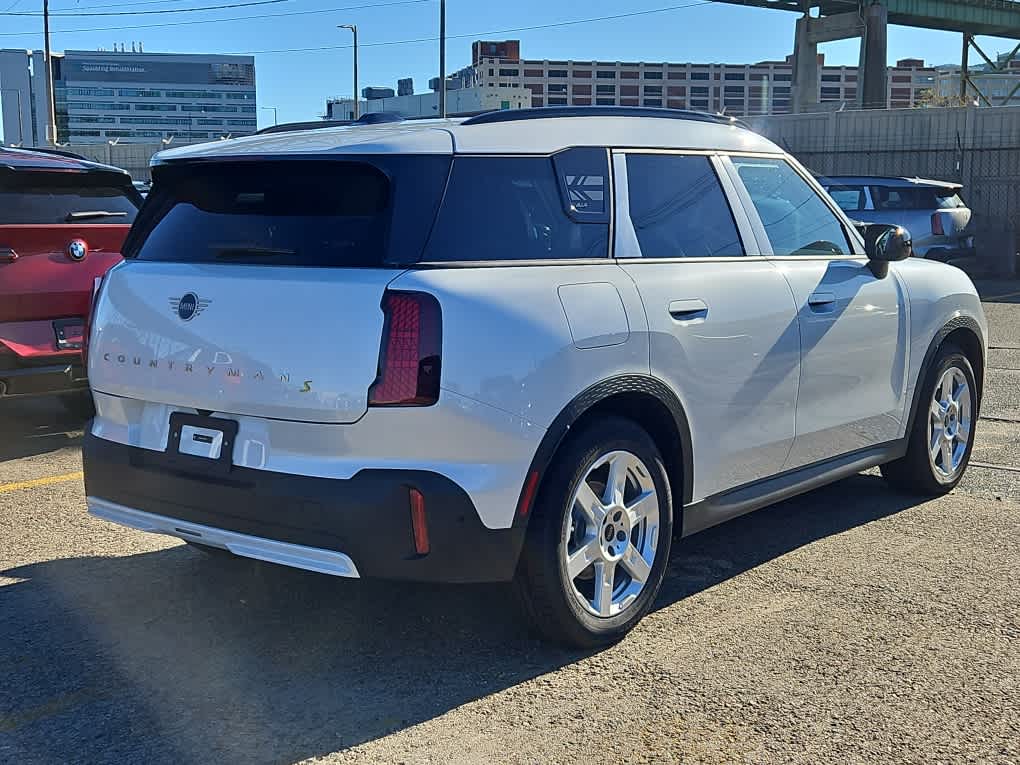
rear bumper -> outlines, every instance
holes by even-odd
[[[513,577],[524,536],[523,522],[506,529],[486,529],[467,493],[451,480],[436,473],[418,470],[384,469],[362,470],[349,479],[306,477],[238,467],[221,476],[179,472],[167,463],[166,454],[96,438],[86,427],[83,450],[86,493],[91,514],[128,526],[230,549],[237,554],[335,575],[440,582],[505,582]],[[421,556],[415,552],[408,492],[413,486],[425,496],[430,553]]]
[[[76,364],[65,358],[36,359],[30,364],[12,354],[2,354],[0,358],[0,397],[11,396],[57,394],[88,389],[88,382],[79,355]]]

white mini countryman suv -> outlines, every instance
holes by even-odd
[[[153,161],[154,186],[125,242],[125,261],[109,272],[96,297],[86,355],[97,409],[83,447],[88,509],[93,515],[133,528],[176,536],[199,547],[339,576],[451,582],[513,581],[527,614],[546,637],[590,647],[619,639],[649,610],[660,586],[673,540],[876,465],[893,486],[933,496],[955,487],[967,465],[978,417],[986,349],[986,323],[972,282],[954,267],[910,257],[909,233],[889,224],[853,224],[804,168],[775,145],[729,119],[677,111],[594,108],[503,111],[460,120],[357,125],[274,133],[161,152]]]

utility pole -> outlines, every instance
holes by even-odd
[[[440,0],[440,38],[439,61],[439,116],[445,119],[447,115],[446,72],[446,5],[445,0]]]
[[[51,52],[49,22],[49,0],[43,0],[44,32],[44,52],[46,72],[46,84],[48,92],[47,104],[48,110],[48,116],[47,139],[53,146],[57,146],[57,130],[55,110],[55,99],[52,56]]]
[[[360,119],[360,96],[358,92],[358,66],[359,62],[358,47],[358,34],[356,25],[347,24],[337,26],[339,28],[348,29],[352,32],[353,38],[353,76],[354,98],[354,107],[353,114],[354,120]]]
[[[260,109],[267,110],[272,110],[274,114],[274,126],[278,124],[277,111],[277,107],[264,106]]]

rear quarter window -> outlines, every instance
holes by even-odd
[[[477,261],[506,261],[599,258],[608,256],[608,160],[605,149],[592,151],[586,166],[583,154],[561,159],[557,174],[557,164],[552,157],[487,157],[463,156],[455,158],[446,194],[424,257],[426,262]]]
[[[126,177],[122,180],[110,173],[73,173],[17,170],[0,173],[0,225],[46,225],[67,223],[128,224],[133,223],[142,199]]]

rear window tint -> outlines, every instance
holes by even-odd
[[[127,256],[147,261],[204,262],[326,267],[366,267],[417,262],[438,206],[451,159],[444,156],[360,157],[358,161],[316,161],[304,160],[195,164],[156,168],[152,193],[125,249]]]
[[[423,260],[433,262],[458,261],[498,261],[590,258],[608,257],[608,213],[604,196],[607,180],[597,164],[589,177],[574,165],[564,174],[562,186],[557,177],[550,157],[459,157],[454,160],[449,185]],[[602,149],[600,163],[607,162]]]
[[[117,183],[108,173],[94,173],[27,172],[19,170],[5,173],[0,178],[0,224],[17,225],[33,224],[46,225],[72,222],[90,224],[133,223],[141,199],[129,182]]]
[[[955,190],[942,188],[921,186],[913,187],[896,187],[874,186],[871,189],[876,210],[926,210],[962,208],[966,206]]]
[[[864,190],[861,186],[836,185],[827,187],[827,191],[832,198],[841,209],[847,212],[863,211],[866,205]]]

